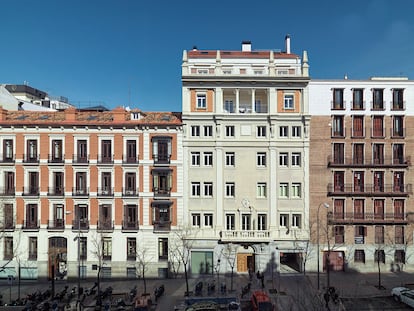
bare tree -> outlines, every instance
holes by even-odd
[[[146,273],[153,259],[150,255],[149,252],[149,248],[144,245],[136,250],[137,266],[138,270],[143,280],[144,286],[144,295],[147,294],[146,279]]]
[[[233,282],[234,270],[236,262],[237,250],[238,245],[232,244],[234,243],[229,243],[223,248],[221,252],[224,257],[229,265],[231,269],[231,290],[233,290]]]
[[[172,270],[175,279],[176,278],[177,278],[179,271],[180,271],[182,262],[179,256],[179,253],[177,249],[178,245],[178,243],[173,243],[175,244],[170,244],[168,248],[168,252],[169,264],[170,270]]]
[[[92,253],[97,260],[98,261],[97,268],[97,293],[98,291],[97,300],[97,306],[101,306],[101,298],[100,281],[101,273],[103,266],[105,263],[106,256],[108,256],[112,250],[107,246],[105,246],[105,240],[106,236],[101,233],[96,233],[96,234],[92,239],[92,245],[95,247],[92,249]]]

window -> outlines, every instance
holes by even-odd
[[[375,192],[384,192],[384,172],[382,171],[374,171],[373,175],[374,191]]]
[[[377,262],[385,264],[385,254],[384,250],[375,250],[374,257],[375,262]]]
[[[25,191],[26,194],[33,195],[38,195],[39,193],[39,173],[37,172],[29,172],[28,176],[29,180],[28,181],[29,183],[27,191]]]
[[[12,260],[14,256],[13,243],[13,237],[4,237],[4,260]]]
[[[373,116],[372,121],[372,137],[380,137],[380,138],[384,137],[384,121],[383,116]]]
[[[26,159],[25,157],[26,162],[37,162],[38,160],[38,151],[37,140],[29,139],[31,140],[27,140],[27,146],[26,144],[27,150]]]
[[[344,101],[343,97],[344,89],[334,89],[333,92],[333,105],[332,109],[344,109]]]
[[[334,202],[334,219],[344,219],[344,215],[345,201],[344,199],[335,199]]]
[[[365,263],[365,254],[364,250],[355,250],[354,255],[354,262]]]
[[[334,143],[333,146],[333,164],[344,164],[344,156],[345,152],[344,151],[344,144],[342,143]]]
[[[364,144],[358,143],[354,144],[353,145],[353,164],[364,164]]]
[[[393,164],[403,164],[405,163],[404,152],[404,144],[394,144],[392,145],[393,153]]]
[[[266,126],[257,126],[257,137],[261,137],[265,138],[266,136]]]
[[[9,195],[14,195],[15,193],[15,173],[13,172],[6,172],[8,171],[4,172],[5,183],[4,194]]]
[[[364,137],[364,116],[353,116],[352,119],[352,136],[355,137]]]
[[[282,198],[287,198],[289,193],[288,192],[288,183],[280,183],[279,190],[279,196]]]
[[[111,260],[112,254],[112,238],[110,237],[103,237],[102,240],[102,248],[103,260]]]
[[[201,187],[200,182],[192,182],[191,185],[191,195],[194,197],[199,197],[201,193]]]
[[[362,89],[354,89],[353,92],[353,104],[352,109],[357,110],[363,110],[364,108],[364,99],[363,94],[364,90]]]
[[[158,256],[160,260],[167,260],[168,258],[168,250],[169,252],[168,245],[168,238],[159,238],[158,241]]]
[[[364,244],[365,242],[366,231],[366,227],[362,226],[355,226],[355,244]]]
[[[154,201],[152,204],[154,209],[153,214],[153,223],[156,227],[153,229],[165,231],[170,230],[171,217],[171,213],[170,202],[163,203]]]
[[[137,193],[136,184],[136,173],[134,172],[127,172],[129,173],[125,173],[125,194],[128,195],[134,195]]]
[[[393,176],[393,188],[394,192],[404,192],[404,172],[398,171],[394,171]]]
[[[136,238],[127,238],[127,260],[131,260],[135,261],[136,259],[136,246],[137,246],[136,242]]]
[[[404,108],[404,96],[403,98],[404,89],[393,89],[393,96],[392,109],[395,110],[403,110]]]
[[[395,250],[394,257],[394,262],[398,264],[403,264],[407,263],[405,261],[405,251],[403,250]]]
[[[227,98],[224,102],[224,112],[230,113],[234,113],[235,112],[235,108],[234,105],[233,100],[228,100]]]
[[[38,254],[37,247],[37,237],[29,237],[29,249],[28,260],[37,260],[37,252]]]
[[[201,217],[199,213],[195,213],[197,214],[192,214],[192,226],[195,227],[200,227],[200,225]]]
[[[199,137],[200,135],[200,126],[196,125],[197,126],[191,126],[191,136],[194,137]]]
[[[52,140],[52,144],[51,149],[52,147],[52,153],[50,158],[51,162],[59,162],[63,160],[63,151],[62,149],[63,145],[62,140]]]
[[[13,229],[14,227],[14,221],[13,204],[9,203],[4,203],[2,209],[3,207],[3,217],[4,218],[0,219],[0,223],[2,226],[0,225],[0,228],[5,229]]]
[[[10,162],[14,161],[14,155],[13,140],[11,139],[7,139],[3,140],[3,162]]]
[[[280,126],[279,129],[279,137],[288,137],[288,127],[286,126]]]
[[[257,166],[260,167],[266,167],[266,153],[264,152],[258,152],[257,155]]]
[[[235,215],[233,214],[226,214],[226,230],[235,230]]]
[[[79,255],[81,260],[86,260],[87,258],[87,237],[80,237],[80,246],[79,244],[80,250],[80,255]]]
[[[279,221],[280,228],[281,227],[289,227],[289,215],[287,214],[280,214]]]
[[[344,192],[344,172],[342,171],[335,171],[334,174],[334,192]]]
[[[394,202],[394,219],[398,219],[402,220],[405,218],[404,215],[404,200],[400,199],[395,199]]]
[[[257,183],[257,198],[266,198],[267,194],[267,187],[266,183],[260,182],[261,183]]]
[[[226,166],[230,166],[234,167],[235,165],[235,153],[233,152],[226,152],[225,155],[225,164]]]
[[[169,196],[171,191],[172,185],[172,170],[167,168],[158,168],[152,170],[153,180],[153,190],[156,195],[165,196]]]
[[[365,184],[364,179],[364,171],[354,171],[354,192],[364,192],[364,188]]]
[[[204,155],[204,165],[207,166],[213,166],[213,153],[211,152],[205,152]]]
[[[301,184],[299,183],[292,183],[292,192],[291,197],[294,198],[301,198]]]
[[[266,230],[267,228],[267,215],[265,214],[258,214],[257,217],[257,229],[260,230]]]
[[[152,138],[152,144],[153,144],[152,148],[154,163],[159,164],[165,164],[169,163],[171,157],[172,145],[172,138],[167,136],[157,136]]]
[[[344,226],[335,226],[334,229],[335,240],[335,244],[343,244],[345,240],[344,235],[345,231],[344,230]]]
[[[206,109],[206,94],[197,94],[197,109]]]
[[[243,230],[251,230],[251,215],[249,214],[242,214],[241,221],[242,221],[241,228]]]
[[[208,126],[204,126],[204,137],[212,137],[213,135],[213,127],[210,125],[206,125]]]
[[[300,138],[301,136],[301,127],[299,126],[292,126],[292,137],[296,138]]]
[[[77,143],[77,153],[76,162],[81,163],[87,163],[88,161],[88,155],[87,140],[78,140]]]
[[[136,140],[127,140],[126,143],[126,157],[125,162],[128,163],[136,163],[138,162],[137,153],[137,144]]]
[[[124,217],[122,227],[123,230],[137,230],[138,228],[138,209],[137,205],[133,204],[129,204],[124,206]]]
[[[292,217],[292,227],[295,228],[301,228],[302,226],[301,220],[302,218],[300,214],[293,214]]]
[[[111,181],[112,173],[110,172],[102,172],[101,175],[101,189],[100,194],[104,195],[108,195],[112,194],[112,190]]]
[[[404,226],[403,226],[397,225],[399,226],[395,226],[395,244],[404,244],[405,242],[404,230]]]
[[[101,143],[101,153],[102,151],[101,159],[101,163],[111,163],[112,161],[112,141],[110,140],[102,140]]]
[[[25,228],[32,229],[38,228],[39,224],[38,223],[38,205],[36,204],[27,204],[26,207],[26,213]]]
[[[232,182],[227,182],[225,185],[225,196],[228,197],[234,197],[235,195],[235,184]]]
[[[228,137],[234,137],[235,135],[235,127],[233,126],[225,126],[225,136]]]
[[[207,227],[212,227],[213,225],[213,214],[204,214],[204,226]]]
[[[191,165],[194,166],[200,166],[200,152],[191,152]]]
[[[375,226],[375,243],[378,244],[384,244],[384,226]]]
[[[205,182],[204,185],[204,196],[207,197],[212,197],[213,195],[213,183],[211,182]]]
[[[301,165],[301,153],[292,153],[291,157],[292,161],[292,167],[300,167]]]
[[[392,119],[393,123],[392,124],[392,137],[404,137],[404,117],[402,116],[393,116]]]
[[[384,164],[384,144],[373,143],[373,160],[374,164]]]
[[[354,218],[357,219],[363,219],[365,218],[364,207],[364,199],[356,199],[353,201],[354,207]]]
[[[384,211],[385,201],[382,199],[375,199],[374,202],[374,219],[383,220],[384,218]]]
[[[333,117],[332,128],[332,136],[335,137],[343,137],[345,136],[344,121],[344,117],[342,116],[335,116]]]
[[[372,110],[383,110],[384,108],[383,93],[383,89],[373,89],[373,97]]]
[[[99,208],[98,231],[99,230],[101,229],[106,230],[111,230],[113,229],[112,218],[112,205],[110,204],[101,204],[100,203]]]
[[[294,95],[290,94],[285,94],[284,97],[284,109],[292,109],[296,108],[294,106]]]
[[[288,166],[288,153],[279,153],[279,166],[286,167]]]

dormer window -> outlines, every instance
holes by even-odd
[[[131,120],[139,120],[140,118],[140,113],[138,112],[131,112]]]

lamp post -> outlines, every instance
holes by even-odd
[[[78,263],[77,270],[77,306],[80,310],[80,280],[81,276],[80,271],[80,232],[81,220],[80,215],[76,215],[74,216],[78,216],[77,221],[77,227],[78,231],[77,236],[72,240],[76,241],[77,239],[77,265]],[[72,214],[72,212],[71,211],[67,211],[66,214]]]
[[[318,207],[317,214],[317,288],[319,291],[320,287],[320,247],[320,243],[319,226],[319,217],[320,207],[323,206],[326,208],[329,208],[329,204],[327,203],[320,203]]]

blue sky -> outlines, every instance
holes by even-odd
[[[189,50],[195,45],[200,49],[241,50],[241,41],[251,40],[253,49],[284,49],[284,35],[290,34],[292,52],[301,55],[303,50],[308,50],[311,77],[320,79],[329,78],[342,78],[346,74],[349,79],[364,79],[374,76],[407,76],[414,80],[414,0],[308,0],[288,1],[266,0],[211,0],[206,2],[183,0],[26,0],[0,0],[0,32],[2,43],[0,49],[0,83],[23,84],[25,80],[33,87],[43,90],[54,96],[66,96],[75,105],[84,107],[90,105],[102,104],[110,108],[118,106],[129,106],[147,111],[181,111],[181,62],[183,49]]]

